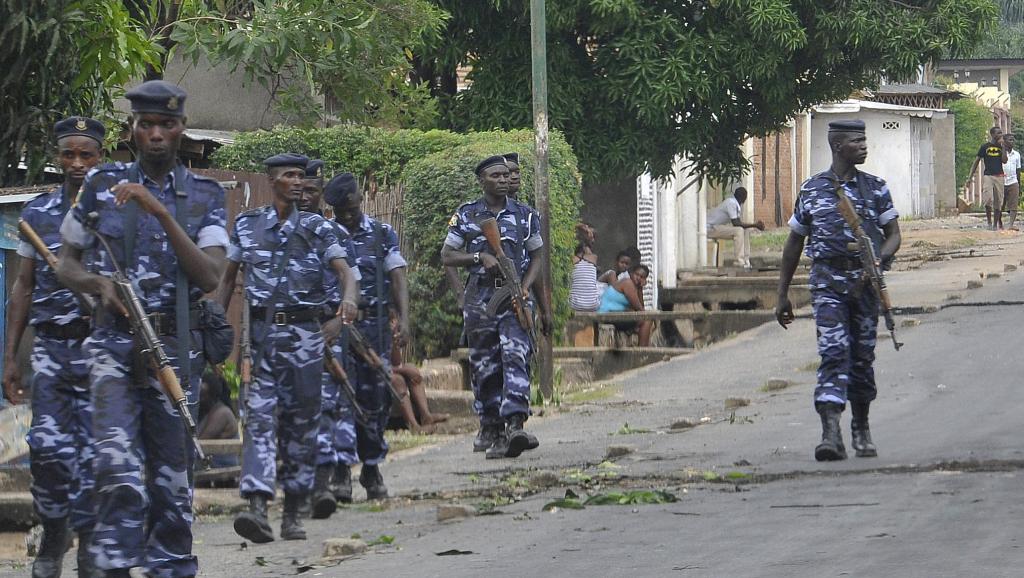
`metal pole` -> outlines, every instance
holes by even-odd
[[[544,242],[540,275],[541,287],[539,298],[547,305],[547,309],[551,311],[552,280],[551,276],[550,255],[551,240],[550,233],[550,214],[548,164],[547,64],[546,59],[546,27],[545,0],[530,0],[532,62],[532,88],[535,140],[535,171],[534,178],[536,207],[541,216],[541,232]],[[553,392],[553,354],[551,337],[541,334],[538,346],[538,353],[539,380],[541,391],[545,398],[550,398]]]

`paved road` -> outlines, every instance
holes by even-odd
[[[641,370],[618,380],[608,398],[574,405],[530,423],[544,445],[518,460],[487,461],[469,452],[469,436],[399,457],[384,469],[392,490],[415,499],[395,499],[381,512],[360,504],[325,522],[307,522],[311,540],[242,548],[226,517],[204,516],[195,526],[203,577],[332,576],[373,573],[383,576],[576,575],[613,576],[1020,576],[1024,571],[1024,502],[1021,498],[1024,467],[1020,340],[1024,319],[1022,306],[984,304],[1024,299],[1024,273],[1008,273],[955,301],[977,303],[917,316],[921,325],[900,330],[907,347],[897,353],[886,340],[879,343],[877,370],[881,396],[872,413],[873,432],[881,457],[819,465],[811,455],[820,430],[811,402],[814,328],[810,319],[798,320],[788,332],[768,325],[695,354]],[[932,264],[922,271],[897,274],[891,280],[904,305],[941,303],[940,280],[954,289],[981,270],[995,271],[1024,257],[1024,245],[1014,242],[990,247],[990,258]],[[636,489],[665,489],[681,499],[668,505],[590,506],[582,510],[542,511],[543,505],[571,489],[579,494]],[[386,535],[394,539],[361,555],[315,568],[323,539],[356,535],[367,541]],[[494,514],[438,524],[436,506],[450,501],[494,509]],[[794,385],[780,391],[761,390],[768,376],[789,379]],[[625,445],[630,453],[602,465],[611,445]],[[684,418],[706,422],[691,429],[673,430],[670,425]],[[727,397],[748,398],[751,404],[734,410],[724,408]],[[437,556],[453,549],[464,554]]]

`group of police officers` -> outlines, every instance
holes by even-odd
[[[27,203],[22,216],[50,250],[60,250],[55,271],[26,239],[18,247],[22,260],[9,304],[3,383],[7,397],[17,403],[26,395],[17,364],[17,346],[28,323],[34,327],[29,444],[35,508],[44,530],[32,576],[59,577],[72,532],[78,534],[78,576],[125,577],[133,567],[154,578],[195,576],[198,568],[192,547],[194,449],[175,408],[144,359],[111,277],[123,269],[167,351],[194,414],[202,374],[211,354],[203,324],[204,294],[227,309],[241,268],[254,368],[252,381],[240,395],[244,434],[240,491],[249,508],[234,519],[236,533],[258,544],[275,540],[267,512],[280,484],[284,497],[280,538],[306,539],[301,517],[326,518],[352,497],[351,465],[362,462],[359,480],[369,500],[388,497],[380,467],[389,450],[383,434],[393,399],[380,367],[349,352],[348,341],[360,335],[386,365],[393,339],[404,345],[410,337],[406,267],[394,228],[361,212],[362,196],[355,176],[346,172],[325,180],[321,161],[288,152],[264,160],[273,195],[272,204],[240,213],[228,232],[223,191],[217,182],[186,170],[176,156],[185,125],[185,91],[165,81],[148,81],[128,92],[137,162],[102,164],[104,125],[92,119],[72,116],[53,127],[65,183]],[[824,427],[817,459],[845,458],[838,420],[848,398],[853,409],[854,446],[858,456],[876,455],[867,424],[867,407],[876,395],[872,373],[878,301],[864,286],[847,229],[836,211],[836,194],[851,197],[865,222],[878,228],[881,259],[887,262],[899,248],[897,216],[884,181],[855,169],[867,155],[863,122],[832,126],[833,168],[805,182],[797,203],[783,265],[778,316],[784,327],[793,319],[786,292],[807,237],[821,365],[814,400]],[[487,305],[506,280],[480,226],[484,218],[496,220],[503,252],[513,261],[526,299],[538,278],[542,245],[539,213],[512,195],[518,188],[518,156],[509,153],[481,160],[475,171],[483,196],[456,209],[440,254],[445,266],[469,270],[465,283],[457,277],[480,427],[472,447],[490,458],[516,457],[540,444],[523,426],[530,415],[530,361],[535,345],[511,307],[488,313]],[[551,333],[551,314],[542,298],[535,301],[542,330]],[[344,369],[355,388],[347,388],[329,368],[332,358]],[[84,294],[99,298],[89,315],[79,301]],[[322,202],[333,207],[334,220],[322,216]]]

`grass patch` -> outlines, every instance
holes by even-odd
[[[580,390],[567,393],[562,398],[565,403],[572,404],[581,404],[595,402],[605,400],[615,396],[621,392],[621,386],[617,384],[605,384],[590,387]]]
[[[642,434],[651,433],[651,430],[647,429],[630,427],[628,423],[624,423],[618,430],[609,434],[610,435],[625,435]]]
[[[385,434],[385,438],[391,452],[396,452],[434,443],[438,442],[438,436],[434,435],[420,434],[416,434],[406,430],[388,430]]]
[[[751,250],[782,251],[790,232],[787,227],[778,229],[752,234],[750,240]]]
[[[816,372],[820,364],[820,362],[816,360],[807,363],[796,369],[799,371],[812,372]]]

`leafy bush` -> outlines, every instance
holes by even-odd
[[[954,115],[955,145],[955,175],[957,191],[961,191],[970,176],[969,172],[974,161],[977,157],[978,150],[982,143],[988,140],[989,136],[988,131],[993,125],[993,118],[989,109],[970,98],[962,98],[949,103],[949,109]]]
[[[416,358],[442,356],[457,346],[462,320],[453,295],[448,291],[439,256],[451,216],[459,205],[482,196],[472,169],[483,157],[514,151],[521,153],[522,179],[519,199],[534,204],[533,132],[528,130],[498,131],[459,134],[446,131],[389,130],[350,126],[309,130],[289,128],[240,134],[235,143],[217,150],[213,161],[224,169],[262,171],[261,159],[282,151],[300,152],[324,160],[327,175],[347,170],[378,182],[403,183],[404,235],[409,251],[410,308]],[[551,231],[553,298],[556,331],[569,318],[568,295],[572,251],[575,243],[573,228],[581,206],[580,178],[574,153],[560,133],[552,133],[549,138]]]

